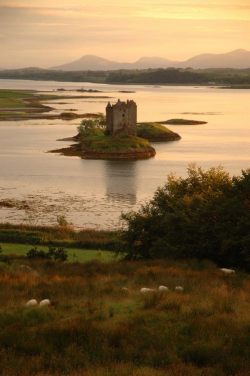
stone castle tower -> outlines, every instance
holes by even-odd
[[[112,105],[109,102],[106,108],[106,116],[107,130],[110,135],[136,135],[137,121],[137,107],[136,103],[132,100],[127,100],[127,102],[123,102],[119,100],[116,104]]]

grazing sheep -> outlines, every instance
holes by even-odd
[[[27,301],[25,305],[27,306],[25,307],[33,307],[38,305],[38,303],[36,299],[33,299],[29,300],[28,303]]]
[[[158,290],[162,292],[169,291],[169,288],[166,286],[162,285],[158,287]]]
[[[147,288],[143,287],[145,288],[141,288],[140,291],[142,294],[146,294],[149,293],[157,291],[155,289]]]
[[[235,270],[231,269],[223,268],[219,269],[226,274],[234,274],[235,272]]]
[[[42,307],[43,307],[51,305],[51,301],[49,299],[45,299],[41,301],[40,300],[39,306]]]
[[[181,286],[176,286],[175,289],[175,291],[183,292],[184,290],[185,289]]]

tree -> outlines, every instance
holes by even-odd
[[[212,168],[206,171],[191,165],[187,171],[188,175],[185,179],[170,174],[165,185],[157,190],[152,200],[140,208],[139,212],[132,212],[122,216],[127,225],[122,235],[127,255],[130,259],[143,258],[163,258],[167,257],[182,258],[192,257],[209,259],[223,265],[243,267],[250,270],[250,171],[242,171],[242,176],[231,178],[222,167]]]
[[[103,115],[101,113],[100,116],[98,118],[92,119],[84,119],[82,120],[80,125],[78,128],[79,135],[82,137],[83,135],[83,137],[92,133],[95,133],[96,131],[105,129],[105,119]]]

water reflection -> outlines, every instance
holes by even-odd
[[[118,202],[129,203],[127,204],[135,205],[137,201],[137,161],[104,161],[104,168],[106,188],[106,196],[109,201]]]

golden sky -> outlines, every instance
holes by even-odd
[[[48,67],[76,59],[85,54],[93,54],[119,61],[133,61],[143,56],[158,56],[168,58],[172,60],[184,60],[194,55],[207,52],[220,53],[240,48],[250,49],[250,0],[112,0],[0,0],[0,32],[1,56],[0,67],[35,66]]]

